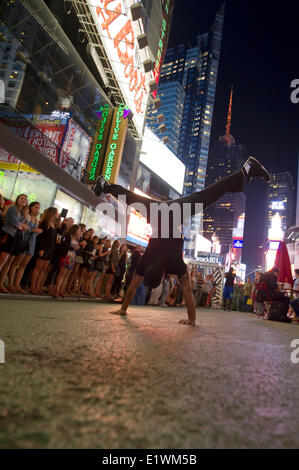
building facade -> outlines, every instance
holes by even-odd
[[[178,156],[186,166],[186,177],[184,187],[184,193],[186,194],[203,189],[205,184],[205,178],[214,105],[218,69],[221,46],[225,7],[223,5],[217,13],[215,20],[209,32],[198,36],[196,47],[191,48],[185,45],[181,45],[167,50],[160,79],[161,84],[177,81],[183,86],[185,93],[184,111],[179,143]]]
[[[107,143],[103,146],[102,165],[108,157],[118,167],[115,180],[128,187],[134,187],[133,175],[139,158],[140,143],[143,133],[146,110],[158,77],[153,73],[159,58],[163,53],[163,45],[167,43],[173,1],[152,0],[151,5],[141,5],[141,15],[136,19],[131,8],[135,2],[130,0],[122,3],[127,15],[122,14],[123,27],[110,17],[107,9],[96,8],[88,2],[64,2],[53,0],[16,0],[3,3],[1,12],[0,77],[4,86],[4,102],[0,108],[0,191],[6,198],[14,200],[19,193],[27,194],[30,202],[40,201],[42,210],[54,204],[58,209],[66,207],[76,223],[83,222],[99,231],[105,229],[114,235],[111,223],[97,208],[99,201],[87,185],[88,165],[92,157],[95,162],[96,151],[92,154],[95,144],[99,147],[102,115],[108,110],[113,117],[107,129]],[[114,41],[106,42],[101,31],[109,19],[110,34],[122,41],[121,47],[114,47]],[[126,43],[125,34],[129,34],[134,46],[130,64],[124,63]],[[154,11],[159,11],[152,28],[151,22],[146,22],[148,8],[151,16]],[[126,125],[121,137],[117,123],[126,119]],[[109,137],[118,141],[113,143],[109,151]],[[138,73],[134,62],[138,61]]]
[[[277,214],[279,214],[281,221],[281,227],[284,232],[295,224],[295,192],[293,180],[291,174],[288,172],[280,172],[278,173],[272,173],[272,178],[267,188],[266,207],[266,231],[271,227],[273,217]]]

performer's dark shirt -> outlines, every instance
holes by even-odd
[[[230,272],[229,272],[225,274],[226,280],[225,286],[228,287],[233,287],[234,285],[234,283],[236,275]]]

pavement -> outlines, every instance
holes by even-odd
[[[94,302],[82,302],[13,300],[1,298],[0,303],[0,337],[5,343],[5,364],[0,364],[0,448],[56,448],[145,449],[254,448],[299,448],[299,365],[291,362],[291,341],[299,337],[299,325],[258,320],[253,314],[201,309],[197,315],[197,327],[179,325],[178,321],[186,316],[185,309],[131,306],[128,317],[113,316],[108,312],[116,306]]]

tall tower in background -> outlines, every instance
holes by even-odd
[[[204,236],[211,239],[214,233],[219,239],[222,247],[221,251],[224,254],[230,251],[234,239],[239,240],[234,247],[238,249],[238,258],[240,259],[243,235],[240,231],[240,219],[243,223],[242,227],[244,228],[244,218],[246,199],[244,193],[229,193],[205,210],[203,221]],[[236,171],[242,166],[247,156],[247,152],[245,146],[236,144],[235,140],[231,133],[233,90],[233,86],[231,89],[226,127],[225,134],[218,139],[218,141],[211,145],[206,178],[206,185],[211,184]],[[238,227],[238,237],[235,237],[236,230]]]

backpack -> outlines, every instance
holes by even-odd
[[[288,306],[283,303],[284,302],[276,301],[272,301],[272,302],[268,310],[267,317],[267,319],[273,321],[286,322],[290,323],[292,321],[287,315],[288,310]]]

